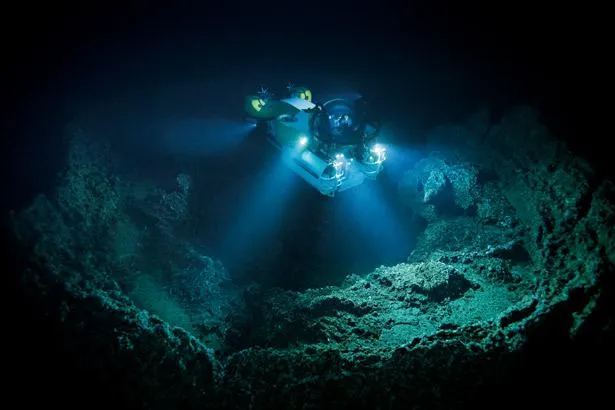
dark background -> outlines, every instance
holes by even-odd
[[[109,105],[127,117],[171,115],[199,117],[207,115],[240,116],[242,96],[260,84],[281,88],[289,81],[307,84],[317,90],[325,90],[333,84],[355,89],[375,101],[384,118],[413,129],[425,130],[439,123],[460,120],[488,102],[496,116],[514,104],[529,103],[538,106],[550,130],[606,170],[607,166],[604,108],[610,99],[603,76],[607,51],[603,11],[581,5],[522,0],[513,2],[423,0],[364,2],[210,2],[206,1],[142,2],[55,2],[51,4],[14,4],[3,13],[3,128],[3,208],[19,207],[36,192],[49,189],[63,160],[62,129],[67,123]]]

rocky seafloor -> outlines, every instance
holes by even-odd
[[[609,393],[613,338],[612,310],[615,252],[615,186],[550,135],[532,108],[518,107],[492,123],[487,113],[479,113],[464,123],[439,127],[428,134],[424,157],[409,167],[399,182],[399,198],[426,226],[405,261],[393,266],[382,266],[367,275],[350,274],[339,284],[296,292],[254,284],[234,286],[223,265],[180,238],[190,180],[181,175],[173,192],[105,172],[106,163],[85,138],[75,140],[58,194],[37,197],[30,207],[11,214],[12,243],[7,258],[17,275],[11,282],[18,301],[9,309],[8,356],[17,351],[17,364],[7,368],[15,396],[24,406],[40,399],[60,405],[125,408],[298,409],[348,408],[365,409],[573,406],[596,408]],[[148,231],[138,228],[144,220],[152,226]]]

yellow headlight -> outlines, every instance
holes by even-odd
[[[258,112],[262,109],[265,104],[265,102],[263,99],[257,98],[258,99],[253,99],[251,102],[252,107]]]

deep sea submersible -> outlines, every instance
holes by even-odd
[[[386,157],[385,147],[378,142],[380,127],[379,122],[371,118],[365,99],[334,98],[321,103],[313,102],[311,89],[290,84],[287,88],[288,94],[284,99],[275,99],[268,90],[262,89],[256,94],[246,96],[244,106],[248,121],[264,131],[270,141],[281,153],[284,164],[323,194],[332,197],[338,192],[360,185],[366,180],[374,180],[381,171]]]

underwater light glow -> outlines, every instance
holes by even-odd
[[[299,145],[304,146],[306,146],[308,142],[308,137],[304,135],[301,135],[299,139]]]
[[[375,144],[371,149],[373,152],[378,154],[383,153],[387,150],[386,149],[383,145],[379,144]]]
[[[141,146],[151,152],[167,155],[181,155],[198,156],[217,155],[228,152],[238,147],[254,130],[257,124],[253,122],[238,121],[221,118],[192,118],[176,119],[153,120],[135,131],[135,135],[147,136],[141,139]]]
[[[294,174],[284,166],[284,162],[280,159],[265,166],[261,174],[254,176],[250,184],[250,188],[236,198],[238,207],[232,210],[229,218],[231,222],[219,240],[220,257],[228,268],[236,268],[247,260],[266,251],[268,244],[275,239],[276,233],[280,227],[281,220],[280,216],[291,201],[298,185]]]
[[[342,210],[345,217],[352,222],[352,230],[353,242],[363,243],[368,247],[371,258],[380,263],[400,263],[408,253],[412,246],[412,241],[411,237],[404,227],[403,215],[399,211],[384,187],[378,184],[363,184],[336,197],[336,205]]]

